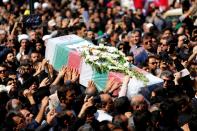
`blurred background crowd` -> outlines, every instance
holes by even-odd
[[[14,130],[61,131],[151,131],[195,131],[197,128],[197,67],[197,0],[1,0],[0,3],[0,124],[0,130],[10,131]],[[133,96],[126,96],[113,92],[122,88],[126,88],[130,78],[126,75],[122,83],[110,79],[107,84],[104,91],[99,93],[93,81],[89,81],[88,87],[84,87],[78,83],[79,75],[78,71],[70,67],[64,67],[59,71],[55,71],[45,58],[45,46],[48,39],[69,34],[75,34],[97,45],[101,43],[107,46],[114,46],[123,52],[126,56],[129,63],[143,69],[152,74],[163,79],[163,83],[145,95],[141,92]]]

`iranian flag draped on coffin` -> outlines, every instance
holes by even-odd
[[[125,75],[125,73],[121,73],[116,71],[112,71],[110,70],[103,72],[97,70],[91,65],[87,63],[87,59],[86,59],[82,57],[83,49],[84,47],[88,48],[89,47],[94,49],[99,47],[94,46],[91,42],[90,42],[79,37],[80,36],[72,35],[66,35],[68,36],[64,36],[53,38],[48,40],[46,45],[46,49],[45,58],[50,61],[49,62],[57,71],[62,68],[63,64],[64,65],[78,69],[80,76],[79,80],[80,84],[86,87],[87,87],[88,83],[89,80],[93,80],[97,87],[99,91],[102,91],[105,87],[107,82],[110,78],[114,78],[117,82],[118,81],[122,82]],[[152,87],[153,89],[155,85],[161,84],[163,82],[160,78],[156,77],[149,73],[145,71],[134,66],[132,66],[132,70],[141,74],[145,77],[146,77],[148,81],[147,81],[145,85],[144,82],[139,79],[135,78],[137,77],[132,77],[129,82],[127,92],[127,96],[132,96],[136,94],[140,91],[144,89],[152,90]],[[109,48],[114,50],[113,47],[107,47]],[[106,47],[101,47],[103,48],[101,49],[106,48]],[[97,60],[95,60],[96,62],[97,64]]]

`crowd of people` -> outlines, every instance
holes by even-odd
[[[0,130],[5,131],[33,130],[40,131],[130,131],[195,131],[197,128],[197,67],[197,0],[173,0],[167,8],[161,8],[152,1],[145,1],[143,8],[133,8],[131,9],[121,6],[121,0],[34,0],[34,10],[30,10],[29,3],[30,0],[2,0],[0,3],[0,108]],[[146,95],[141,92],[133,96],[126,96],[113,93],[113,92],[127,87],[130,77],[126,75],[122,83],[112,79],[108,80],[105,89],[99,93],[93,81],[88,81],[88,88],[79,84],[79,71],[71,67],[63,66],[61,70],[57,71],[49,63],[45,58],[45,49],[48,39],[69,34],[75,34],[97,45],[101,43],[107,46],[114,46],[124,53],[129,63],[143,69],[152,74],[163,79],[163,83],[148,91]],[[162,16],[167,10],[181,8],[182,15],[168,19]],[[139,1],[134,0],[134,5]]]

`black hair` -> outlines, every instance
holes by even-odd
[[[70,83],[71,84],[69,84],[62,86],[64,85],[59,85],[59,87],[57,89],[57,95],[59,99],[60,100],[65,99],[66,95],[68,91],[74,90],[74,85]]]
[[[109,127],[108,126],[109,123],[112,123],[106,120],[103,121],[98,124],[100,125],[99,128],[100,131],[111,131]]]
[[[12,50],[10,49],[9,49],[5,51],[3,57],[3,61],[5,61],[7,57],[8,54],[10,53],[14,54]]]
[[[121,114],[118,114],[118,115],[114,116],[114,118],[113,118],[112,122],[115,124],[115,126],[117,126],[117,127],[121,128],[126,131],[127,130],[128,120],[127,121],[124,121],[121,117],[122,116],[125,116]],[[126,117],[126,116],[125,117]]]
[[[0,64],[0,67],[3,67],[7,69],[7,66],[4,64]]]
[[[0,115],[1,113],[0,118],[0,123],[4,123],[2,122],[6,119],[5,118],[7,112],[6,110],[6,106],[7,100],[8,102],[10,98],[9,97],[7,91],[1,91],[0,94],[0,101],[1,99],[0,104],[0,113],[1,111]]]
[[[127,35],[127,33],[123,33],[122,35],[122,39],[124,39]]]
[[[114,105],[115,110],[116,108],[117,113],[123,114],[128,111],[128,110],[130,106],[130,102],[128,98],[129,97],[123,96],[121,97],[120,97],[116,99],[115,98]]]
[[[96,113],[97,109],[95,106],[91,106],[86,109],[84,114],[85,116],[90,115],[94,115]]]
[[[173,126],[177,124],[174,120],[177,119],[178,114],[178,110],[177,105],[173,100],[168,99],[162,102],[161,103],[159,108],[160,108],[162,119],[162,123],[163,123],[168,126]]]
[[[151,116],[150,112],[146,111],[135,111],[134,114],[133,118],[135,126],[135,129],[138,131],[145,131],[147,129],[148,125],[148,124],[150,121]]]
[[[144,33],[143,38],[142,36],[142,40],[149,39],[147,38],[152,38],[152,34],[150,33]]]
[[[10,111],[9,111],[6,116],[5,123],[6,127],[12,130],[13,130],[13,128],[17,126],[17,125],[13,119],[14,116],[21,116],[21,114],[17,111],[12,111],[14,110]]]
[[[129,34],[139,33],[140,37],[142,34],[142,30],[139,28],[135,28],[137,29],[132,30]]]
[[[160,77],[164,76],[170,78],[172,81],[174,78],[174,76],[172,72],[168,70],[164,70],[161,74]]]
[[[173,31],[172,28],[168,27],[164,28],[162,31],[162,35],[165,31],[169,30],[172,34]]]
[[[5,77],[4,84],[5,85],[7,85],[9,81],[13,81],[14,79],[7,77],[6,79]]]

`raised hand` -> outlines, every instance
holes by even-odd
[[[40,87],[44,87],[50,84],[50,82],[49,77],[48,79],[47,77],[43,79],[39,86]]]
[[[110,93],[117,89],[121,87],[122,83],[117,81],[113,81],[113,84],[109,91],[109,93]]]
[[[52,124],[52,123],[54,119],[57,115],[57,113],[55,109],[50,110],[47,114],[46,119],[46,120],[48,124]]]
[[[80,119],[85,112],[87,108],[93,106],[93,97],[90,97],[83,105],[81,109],[79,114],[78,115],[78,116]]]
[[[67,75],[67,80],[71,80],[72,78],[72,68],[68,67],[67,66],[66,77]]]
[[[112,78],[108,80],[105,88],[104,91],[106,93],[111,89],[113,84],[115,80],[116,79]]]
[[[42,70],[42,65],[43,64],[39,63],[36,69],[36,73],[35,71],[34,76],[38,75]]]
[[[50,64],[47,65],[48,69],[48,73],[49,73],[51,77],[53,77],[54,69],[52,65]]]
[[[41,64],[42,64],[43,69],[46,65],[47,65],[49,61],[47,59],[43,59]]]
[[[72,75],[71,82],[73,83],[77,82],[78,79],[79,81],[79,73],[77,69],[72,69]]]
[[[86,88],[92,88],[97,89],[96,86],[93,81],[88,81],[88,87]]]
[[[26,97],[33,96],[33,92],[31,90],[27,89],[26,88],[23,92],[23,96]]]
[[[41,107],[42,105],[45,109],[46,108],[49,102],[49,98],[50,97],[46,96],[42,99],[41,103]]]
[[[62,78],[65,74],[67,70],[67,68],[68,67],[64,66],[59,70],[58,76]]]

